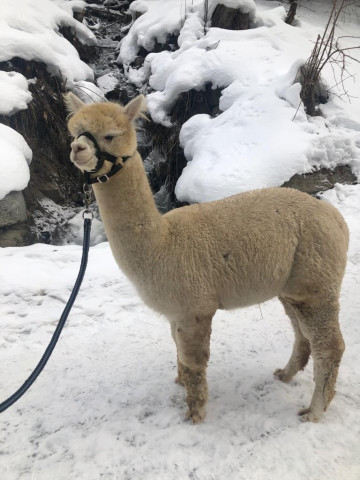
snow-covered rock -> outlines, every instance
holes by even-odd
[[[26,109],[28,104],[32,100],[32,96],[28,89],[28,83],[25,77],[19,73],[15,72],[5,72],[0,70],[0,115],[11,115],[20,110]]]
[[[14,130],[0,123],[0,200],[11,191],[21,191],[26,187],[30,177],[29,167],[32,157],[32,152],[22,136]]]
[[[35,60],[46,64],[49,73],[62,76],[67,82],[70,87],[75,80],[93,80],[92,70],[81,60],[77,51],[73,45],[60,34],[59,28],[63,26],[73,28],[80,41],[89,45],[97,44],[94,34],[85,26],[73,18],[73,11],[85,6],[85,2],[77,0],[68,1],[62,0],[37,0],[35,9],[33,0],[2,0],[0,12],[0,62],[10,60],[15,57],[19,57],[25,60]]]

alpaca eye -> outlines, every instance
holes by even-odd
[[[114,137],[113,135],[108,135],[104,137],[106,139],[104,140],[111,141],[115,138]]]

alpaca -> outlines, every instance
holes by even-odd
[[[267,188],[239,194],[217,201],[183,207],[162,215],[157,211],[137,146],[134,122],[146,109],[145,98],[140,95],[125,106],[110,102],[86,105],[71,92],[65,98],[70,117],[68,125],[72,137],[70,160],[88,177],[93,188],[112,252],[119,266],[134,285],[145,303],[168,318],[172,336],[177,348],[178,374],[176,381],[186,388],[187,418],[197,424],[204,419],[208,391],[206,377],[212,319],[217,309],[231,309],[260,303],[277,296],[281,301],[294,329],[295,339],[291,356],[285,368],[275,370],[274,376],[286,383],[307,364],[310,353],[313,357],[315,389],[309,407],[299,412],[304,421],[317,422],[335,395],[335,384],[344,346],[338,320],[340,288],[345,268],[348,244],[348,228],[340,213],[332,206],[296,190],[284,188]]]

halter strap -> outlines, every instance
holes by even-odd
[[[88,138],[93,142],[95,149],[96,153],[97,163],[95,168],[89,172],[85,171],[84,173],[85,181],[90,185],[96,183],[105,183],[114,175],[123,168],[123,164],[116,164],[117,159],[121,158],[124,164],[132,156],[117,157],[107,152],[102,151],[98,143],[93,135],[89,131],[85,131],[79,134],[77,138],[84,136]],[[111,168],[107,174],[103,174],[96,177],[91,177],[90,174],[98,172],[102,168],[104,164],[105,160],[110,162],[113,164]]]
[[[97,183],[105,183],[113,176],[119,171],[123,168],[123,164],[113,164],[113,165],[109,172],[105,174],[100,175],[96,177],[92,177],[90,176],[90,172],[85,171],[84,176],[86,181],[89,185]],[[123,163],[125,163],[132,156],[127,156],[123,157],[117,157],[122,159]],[[93,173],[97,171],[92,171]]]

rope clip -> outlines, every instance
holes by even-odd
[[[85,219],[90,219],[92,221],[94,217],[93,213],[87,208],[85,210],[84,209],[82,213],[82,217],[85,221]]]
[[[87,210],[89,209],[89,206],[92,201],[92,189],[90,185],[86,182],[83,185],[83,200],[86,211]]]

